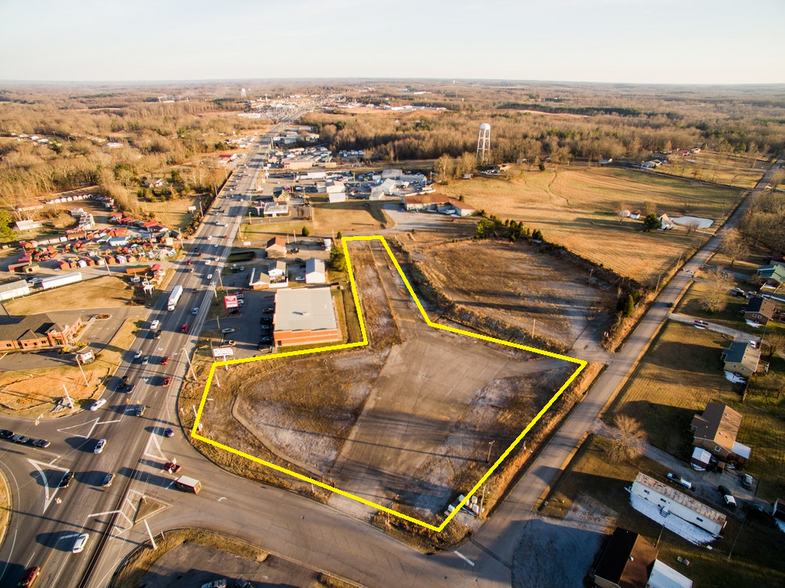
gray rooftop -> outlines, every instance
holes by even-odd
[[[306,260],[305,269],[306,273],[316,272],[325,273],[325,261],[317,258],[310,258]]]
[[[300,288],[294,289],[286,288],[276,291],[275,304],[274,325],[275,331],[298,331],[336,329],[337,325],[330,288],[321,287],[317,288]]]

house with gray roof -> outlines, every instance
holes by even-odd
[[[748,378],[757,371],[760,359],[760,350],[753,347],[744,341],[732,342],[729,348],[722,350],[721,357],[724,364],[724,370]]]

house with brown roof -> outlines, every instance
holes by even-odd
[[[58,313],[58,320],[53,319],[48,313],[19,317],[0,317],[0,350],[33,350],[65,345],[69,343],[82,325],[81,315],[77,313]]]
[[[596,568],[594,582],[598,588],[646,588],[647,583],[659,551],[636,533],[620,528],[616,528],[607,545]]]
[[[694,436],[693,445],[707,450],[720,460],[731,461],[742,464],[748,460],[751,452],[750,448],[736,441],[742,420],[741,414],[726,405],[721,403],[711,402],[706,405],[703,414],[694,416],[690,428]]]
[[[280,237],[274,237],[268,241],[266,245],[267,257],[272,259],[277,258],[284,257],[286,254],[286,242],[284,238]]]
[[[756,296],[749,299],[748,303],[743,310],[744,319],[753,322],[764,325],[770,320],[774,319],[775,308],[775,304],[773,300],[759,296]]]

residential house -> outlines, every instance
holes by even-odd
[[[594,574],[594,584],[600,588],[646,588],[647,582],[659,551],[637,533],[620,528],[616,528],[603,552]]]
[[[674,229],[675,225],[668,215],[664,213],[659,218],[661,225],[661,230],[667,230]]]
[[[53,319],[49,314],[44,313],[20,317],[0,317],[0,350],[10,350],[14,349],[27,350],[32,350],[64,345],[69,343],[82,325],[81,313],[58,313],[58,320]]]
[[[314,258],[306,259],[305,268],[305,284],[326,283],[326,265],[324,260]]]
[[[272,259],[277,258],[284,257],[286,254],[286,241],[281,237],[274,237],[267,242],[266,246],[267,256]]]
[[[722,350],[721,357],[724,363],[723,370],[748,378],[757,371],[760,359],[760,350],[755,348],[744,341],[738,341],[730,344],[728,348]]]
[[[773,300],[759,296],[751,297],[743,310],[745,320],[754,322],[759,324],[764,325],[775,317],[775,304]]]
[[[407,211],[435,211],[450,214],[456,214],[460,216],[469,216],[475,212],[471,206],[454,198],[437,194],[419,194],[415,195],[409,195],[402,197],[404,206]]]
[[[285,261],[280,260],[269,264],[268,267],[268,274],[271,280],[278,280],[286,277],[287,267]]]
[[[711,402],[706,405],[703,414],[694,416],[690,428],[694,436],[693,445],[707,450],[720,460],[727,461],[734,461],[742,464],[748,460],[751,452],[750,448],[736,441],[742,419],[741,414],[724,404]]]
[[[779,288],[785,281],[785,265],[774,263],[766,266],[760,266],[755,273],[763,279],[763,288],[774,289]]]

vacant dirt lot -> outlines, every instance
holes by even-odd
[[[617,169],[581,168],[558,168],[540,172],[533,172],[510,180],[483,178],[453,182],[442,190],[455,197],[463,195],[468,204],[499,217],[523,221],[525,225],[542,231],[546,240],[562,245],[584,257],[640,282],[656,282],[658,274],[672,265],[681,254],[706,240],[706,235],[679,229],[664,232],[642,233],[642,222],[629,220],[620,223],[618,213],[621,208],[644,213],[647,201],[654,204],[658,214],[667,213],[671,216],[689,215],[713,219],[716,228],[739,196],[739,190],[708,186],[679,179]]]
[[[131,299],[133,291],[129,283],[118,277],[108,275],[103,277],[92,279],[46,291],[42,291],[35,294],[4,303],[9,315],[25,315],[53,311],[104,308],[126,306]]]
[[[591,321],[599,316],[609,317],[615,309],[615,289],[590,278],[589,273],[568,265],[552,256],[541,253],[525,244],[516,244],[498,241],[468,241],[416,252],[412,257],[418,261],[430,261],[423,267],[441,290],[455,302],[497,319],[563,344],[565,348],[570,348]]]

